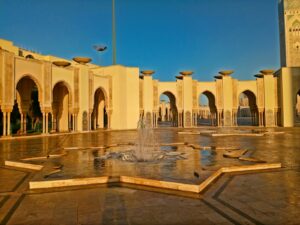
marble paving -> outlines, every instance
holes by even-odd
[[[281,162],[285,168],[274,171],[266,171],[258,173],[247,173],[225,174],[212,185],[201,195],[194,194],[190,195],[154,189],[131,186],[111,185],[99,185],[41,190],[29,190],[28,184],[36,175],[36,171],[4,167],[4,160],[18,160],[22,158],[39,156],[56,151],[61,147],[80,146],[84,143],[88,147],[134,140],[136,132],[132,131],[113,132],[101,131],[94,133],[65,135],[52,137],[42,137],[31,139],[0,141],[0,224],[120,224],[222,224],[300,224],[299,212],[300,206],[300,128],[286,129],[278,128],[277,131],[285,131],[280,136],[246,137],[239,136],[227,137],[213,137],[197,135],[178,135],[178,129],[157,129],[156,133],[160,142],[186,142],[208,146],[217,146],[236,145],[253,151],[253,156],[271,162]],[[214,168],[218,167],[213,158],[208,159],[204,153],[199,165]]]

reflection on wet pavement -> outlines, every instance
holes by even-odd
[[[112,147],[104,149],[91,148],[129,142],[134,143],[137,135],[136,131],[119,131],[66,135],[14,141],[6,141],[0,142],[1,150],[1,164],[6,160],[18,160],[28,157],[46,156],[50,154],[67,154],[61,157],[55,158],[49,158],[45,160],[35,160],[30,163],[44,164],[44,169],[35,176],[34,180],[43,180],[45,176],[56,168],[61,166],[61,172],[47,176],[47,179],[60,179],[84,177],[105,176],[119,176],[121,175],[143,177],[147,178],[188,183],[200,183],[210,175],[213,171],[225,166],[253,164],[252,163],[223,157],[224,151],[219,147],[234,146],[238,148],[247,150],[246,157],[255,157],[266,161],[269,163],[278,162],[282,162],[284,166],[292,166],[299,165],[299,151],[294,150],[298,147],[297,142],[300,130],[295,128],[291,131],[278,128],[278,130],[284,130],[284,134],[276,135],[270,135],[262,137],[210,137],[199,135],[178,135],[178,129],[159,129],[154,131],[159,143],[164,143],[160,150],[167,152],[176,151],[182,154],[182,159],[173,160],[172,158],[160,160],[156,162],[128,162],[117,159],[101,159],[105,154],[113,152],[124,152],[132,150],[132,145],[127,145]],[[187,145],[169,146],[165,144],[170,143],[177,143],[179,142],[193,144],[203,146],[215,146],[210,149],[193,149]],[[229,128],[225,128],[215,131],[224,133],[231,132]],[[267,132],[261,129],[254,132]],[[195,177],[194,172],[196,172],[201,176]],[[235,132],[239,132],[241,130],[231,129]],[[241,132],[250,132],[246,129]]]
[[[273,224],[299,224],[298,214],[300,198],[299,182],[300,154],[300,128],[282,128],[270,129],[272,131],[281,131],[285,133],[256,137],[237,136],[215,137],[200,135],[177,134],[185,129],[155,129],[156,136],[159,143],[163,143],[162,151],[173,152],[182,152],[186,159],[176,160],[169,160],[147,163],[138,163],[126,162],[116,159],[96,160],[110,151],[130,151],[131,145],[118,146],[107,148],[92,148],[102,146],[108,146],[113,144],[134,142],[137,135],[136,131],[104,131],[80,134],[72,134],[25,139],[0,141],[0,163],[2,167],[5,159],[19,161],[23,158],[46,156],[50,154],[68,154],[60,157],[29,161],[32,163],[46,166],[41,172],[33,173],[5,168],[0,168],[0,185],[2,192],[0,199],[0,223],[16,224],[21,221],[26,224],[117,224],[116,220],[123,224]],[[181,181],[185,183],[200,183],[207,176],[222,166],[239,165],[249,165],[253,163],[222,157],[227,147],[235,147],[248,150],[245,157],[252,157],[264,160],[270,163],[281,162],[286,168],[276,172],[268,172],[243,175],[226,175],[222,177],[199,199],[190,199],[123,187],[107,188],[92,188],[57,190],[46,192],[27,193],[29,180],[45,180],[104,175],[132,175],[171,181]],[[208,129],[193,129],[197,131],[232,132],[229,128],[214,128]],[[197,149],[188,147],[187,143],[205,147],[216,146],[211,148]],[[44,179],[44,175],[58,168],[62,169],[60,173],[55,173]],[[175,147],[165,143],[186,143]],[[260,132],[264,132],[269,129],[263,129],[255,128]],[[252,129],[241,129],[246,133]],[[195,172],[199,173],[199,178],[195,176]]]

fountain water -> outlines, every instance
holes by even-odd
[[[183,153],[167,150],[162,150],[156,140],[154,132],[151,126],[150,122],[148,122],[142,117],[138,122],[138,136],[134,146],[132,150],[126,151],[113,151],[107,152],[104,156],[96,157],[95,160],[105,160],[111,158],[116,159],[120,159],[124,161],[135,162],[152,162],[164,159],[164,158],[174,160],[187,159],[181,155],[185,153]]]
[[[163,155],[160,150],[158,144],[155,139],[155,136],[150,124],[142,118],[141,117],[138,123],[138,137],[135,145],[133,151],[133,155],[136,159],[136,161],[153,161],[159,159],[163,157]]]

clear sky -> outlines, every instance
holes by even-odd
[[[117,38],[117,63],[129,66],[138,66],[141,70],[152,69],[156,71],[154,78],[164,81],[175,80],[174,76],[183,70],[193,70],[195,79],[206,81],[213,80],[218,71],[225,69],[232,69],[236,71],[233,77],[243,80],[254,79],[253,75],[261,69],[267,68],[276,69],[280,68],[279,55],[279,41],[277,0],[116,0]],[[46,54],[54,55],[70,59],[76,56],[87,56],[93,58],[94,63],[104,65],[112,64],[111,29],[111,0],[0,0],[0,38],[11,40],[17,45],[29,49]],[[108,46],[108,50],[100,55],[91,47],[96,44],[103,44]]]

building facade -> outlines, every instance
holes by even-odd
[[[144,117],[152,127],[158,127],[158,121],[172,120],[174,126],[185,127],[194,127],[198,125],[198,118],[203,115],[203,107],[199,105],[199,95],[204,94],[208,99],[209,118],[213,121],[211,125],[222,126],[238,126],[237,120],[240,103],[239,96],[243,93],[247,98],[253,125],[272,127],[278,126],[291,127],[295,125],[299,112],[300,80],[300,2],[296,0],[284,0],[279,3],[281,67],[278,71],[262,70],[253,80],[243,81],[235,79],[231,75],[234,71],[221,71],[212,82],[203,82],[193,79],[191,71],[184,71],[171,82],[161,82],[153,78],[153,71],[145,71],[141,74],[138,67],[128,67],[117,65],[103,67],[90,63],[88,58],[78,57],[73,60],[68,60],[53,56],[43,55],[17,47],[12,42],[0,39],[0,135],[23,134],[33,131],[39,130],[43,133],[55,132],[88,131],[104,128],[113,129],[135,129],[139,118]],[[169,99],[168,105],[160,103],[160,97],[164,93]]]

